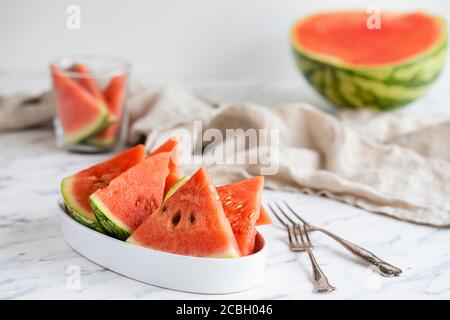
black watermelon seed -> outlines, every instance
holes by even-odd
[[[178,210],[172,217],[172,221],[171,219],[172,224],[174,227],[178,225],[181,219],[181,212]]]
[[[195,215],[195,214],[193,211],[190,215],[189,220],[190,224],[194,224],[196,220]]]

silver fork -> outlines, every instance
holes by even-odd
[[[309,223],[294,211],[290,205],[285,201],[283,201],[286,208],[300,221],[304,224],[305,228],[309,231],[318,231],[329,236],[330,237],[340,244],[351,253],[362,259],[375,267],[379,274],[386,277],[398,276],[402,271],[401,269],[386,262],[367,250],[347,240],[346,240],[327,230],[319,227],[314,226]],[[282,212],[284,212],[281,206],[276,202],[274,202],[276,207]],[[274,211],[271,206],[272,213]]]
[[[269,202],[269,207],[274,214],[277,219],[284,225],[288,232],[289,246],[291,250],[296,252],[305,251],[308,253],[311,262],[313,273],[313,280],[317,291],[322,292],[327,292],[335,290],[336,288],[330,284],[326,276],[321,269],[314,256],[312,250],[312,245],[308,235],[308,231],[306,230],[305,226],[295,222],[286,215],[285,212],[281,211],[282,214],[287,218],[289,222],[285,222],[275,211]]]

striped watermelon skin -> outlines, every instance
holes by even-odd
[[[349,65],[307,52],[295,43],[293,35],[291,39],[293,52],[298,67],[308,82],[324,97],[338,107],[360,109],[369,109],[383,111],[389,111],[403,106],[415,100],[424,94],[440,75],[445,63],[447,51],[447,30],[445,21],[436,17],[442,25],[443,33],[439,41],[424,53],[399,63],[378,66],[358,67]]]

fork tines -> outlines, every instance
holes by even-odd
[[[303,223],[300,224],[290,217],[286,209],[281,206],[276,202],[271,203],[267,203],[269,207],[276,218],[283,226],[285,226],[288,232],[288,235],[291,248],[295,246],[299,247],[302,246],[304,250],[307,247],[312,247],[312,246],[306,227],[307,223],[305,223],[306,221],[299,217],[299,215],[295,213],[289,205],[285,201],[284,203],[286,207],[290,211]],[[278,211],[286,219],[284,219],[276,212]]]
[[[326,276],[321,269],[312,252],[312,246],[307,229],[308,224],[304,219],[300,218],[286,202],[283,204],[289,209],[287,210],[274,201],[273,203],[267,203],[270,209],[277,219],[287,230],[290,250],[295,251],[305,251],[308,253],[313,271],[313,279],[316,287],[319,292],[327,292],[335,290],[336,288],[330,284]],[[292,219],[290,215],[286,212],[289,210],[296,218]],[[298,222],[294,221],[298,219]]]

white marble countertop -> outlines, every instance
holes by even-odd
[[[20,132],[0,133],[0,299],[54,298],[59,299],[290,299],[392,299],[405,298],[436,299],[450,299],[450,230],[415,225],[365,211],[321,197],[265,191],[265,200],[285,198],[308,219],[315,224],[326,227],[344,237],[372,251],[380,257],[402,268],[404,272],[399,278],[383,278],[351,256],[336,243],[320,234],[312,234],[312,240],[315,245],[315,253],[319,263],[338,290],[332,293],[320,294],[313,292],[310,263],[305,253],[292,253],[287,249],[285,231],[276,224],[260,229],[268,240],[269,252],[264,278],[258,286],[244,292],[221,296],[198,295],[163,289],[135,281],[110,271],[82,257],[64,242],[59,224],[57,204],[60,180],[69,173],[76,172],[108,156],[71,154],[56,149],[52,130],[36,129]],[[322,107],[327,107],[309,88],[298,92],[296,86],[287,89],[283,86],[257,86],[250,90],[236,86],[217,88],[197,86],[196,92],[221,100],[248,100],[270,104],[302,100],[306,100]],[[450,101],[450,93],[441,82],[431,94],[409,108],[442,112],[442,101]],[[70,290],[68,268],[78,265],[81,271],[81,290]],[[7,82],[16,87],[9,77]]]
[[[450,230],[414,225],[371,213],[324,198],[298,194],[289,194],[266,191],[265,200],[281,198],[286,199],[307,218],[316,224],[326,227],[372,251],[386,260],[402,268],[405,272],[398,278],[383,278],[352,257],[335,243],[320,234],[312,234],[317,259],[331,281],[339,290],[328,294],[315,294],[311,281],[311,270],[307,255],[303,253],[294,254],[287,249],[285,231],[277,225],[261,228],[268,240],[269,252],[264,278],[259,285],[245,292],[221,296],[198,295],[163,289],[138,282],[112,272],[82,257],[65,243],[61,233],[56,204],[59,196],[59,181],[68,173],[77,171],[101,159],[107,155],[83,155],[71,154],[55,149],[53,132],[44,130],[29,130],[24,132],[4,133],[0,135],[0,253],[0,299],[54,298],[59,299],[155,299],[215,299],[219,298],[230,299],[362,299],[427,298],[450,299]],[[70,290],[67,285],[69,277],[67,270],[72,264],[81,268],[81,290]]]

